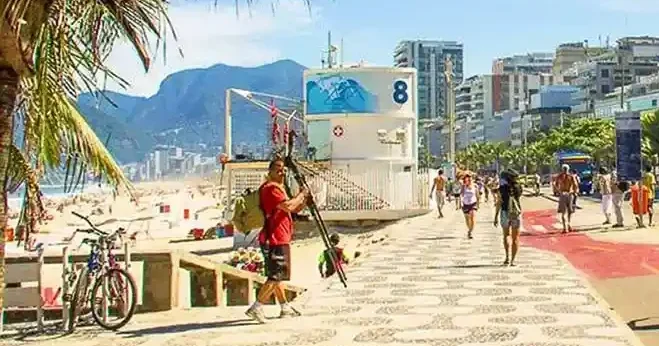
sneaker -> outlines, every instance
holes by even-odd
[[[287,307],[282,307],[279,317],[280,318],[298,317],[302,315],[301,314],[298,310],[293,307],[289,305],[285,306]]]
[[[245,313],[245,315],[251,318],[261,324],[265,324],[266,323],[266,319],[264,314],[262,308],[259,307],[259,308],[252,306]]]

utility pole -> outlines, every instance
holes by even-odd
[[[621,71],[621,84],[620,105],[621,111],[625,110],[624,104],[625,100],[625,88],[624,90],[625,82],[625,73],[624,58],[624,54],[622,51],[622,43],[620,43],[618,47],[617,53],[618,61]]]
[[[456,144],[455,131],[455,122],[453,88],[452,86],[453,78],[453,65],[450,54],[445,57],[445,73],[444,71],[446,82],[446,100],[447,104],[446,108],[449,121],[449,160],[452,166],[455,167]]]

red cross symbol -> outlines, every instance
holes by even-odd
[[[337,137],[341,137],[344,133],[344,132],[343,128],[339,125],[338,125],[333,128],[333,134]]]

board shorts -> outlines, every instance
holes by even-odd
[[[574,203],[573,205],[574,200],[573,196],[569,193],[565,192],[561,192],[559,195],[558,204],[558,213],[567,213],[571,214],[574,213]]]
[[[471,204],[467,204],[462,206],[462,210],[464,214],[468,214],[476,210],[476,207],[477,203],[473,203]]]
[[[521,219],[519,216],[515,218],[510,219],[508,211],[501,210],[500,213],[500,224],[502,227],[506,227],[519,229],[521,225]]]
[[[445,195],[444,191],[437,191],[436,194],[436,201],[438,205],[439,206],[443,206],[445,203]]]
[[[265,245],[261,247],[265,261],[265,268],[267,279],[271,281],[289,281],[291,274],[290,267],[291,269],[291,258],[290,245],[285,244],[283,245],[277,245],[269,246]]]

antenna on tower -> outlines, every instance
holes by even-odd
[[[331,41],[331,31],[328,31],[327,53],[328,54],[327,59],[328,68],[330,69],[333,67],[332,50],[333,52]]]
[[[342,69],[344,62],[344,42],[343,38],[341,38],[340,45],[340,66]]]

